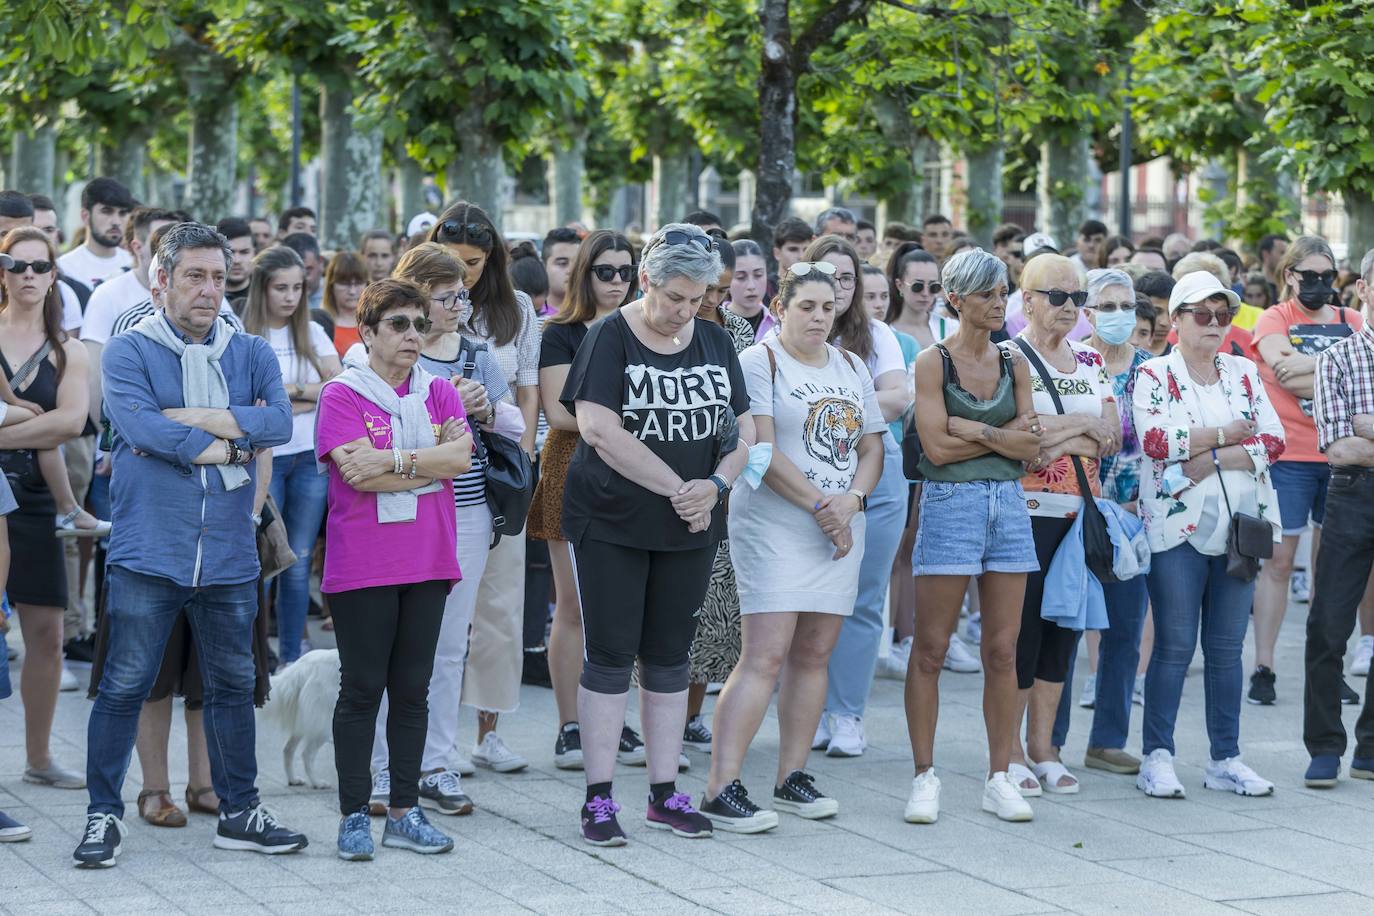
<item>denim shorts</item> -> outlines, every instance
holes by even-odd
[[[12,692],[9,671],[8,651],[6,643],[6,638],[4,634],[0,632],[0,699],[8,698]]]
[[[1309,517],[1315,527],[1320,527],[1323,522],[1330,467],[1326,462],[1278,461],[1270,467],[1271,480],[1277,494],[1283,534],[1289,536],[1300,535],[1307,526]]]
[[[913,575],[958,575],[975,576],[986,572],[1005,573],[1031,573],[1039,569],[1025,497],[1019,481],[977,481],[965,483],[926,481],[922,486],[919,521],[912,558]]]

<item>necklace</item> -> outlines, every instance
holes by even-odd
[[[1185,365],[1190,375],[1196,383],[1205,386],[1210,386],[1219,381],[1219,373],[1216,373],[1215,362],[1208,364],[1213,373],[1204,373],[1197,370],[1185,360]],[[1215,378],[1210,376],[1216,374]]]
[[[663,333],[653,326],[648,317],[647,312],[642,301],[639,304],[639,311],[642,320],[647,328],[660,336],[669,337],[675,346],[681,346],[681,342],[679,337],[675,335],[670,336]]]

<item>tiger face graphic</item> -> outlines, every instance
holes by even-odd
[[[838,398],[826,397],[815,401],[810,407],[805,424],[805,446],[808,454],[840,471],[850,470],[855,460],[855,449],[860,438],[863,426],[862,412],[852,402]]]

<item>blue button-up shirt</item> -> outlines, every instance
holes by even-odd
[[[180,357],[145,335],[132,332],[113,337],[104,348],[101,361],[105,408],[115,432],[111,489],[113,528],[106,562],[143,574],[161,577],[189,587],[244,583],[258,578],[259,566],[252,513],[255,485],[251,483],[227,492],[216,468],[191,463],[217,438],[208,432],[169,420],[160,411],[184,406]],[[264,338],[236,332],[219,361],[229,388],[230,410],[245,436],[235,443],[245,449],[267,448],[290,441],[293,417],[274,352]],[[255,463],[246,466],[251,479],[256,477]],[[252,406],[259,400],[267,402],[265,407]]]

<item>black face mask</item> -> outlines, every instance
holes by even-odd
[[[1331,303],[1334,292],[1334,287],[1320,279],[1309,281],[1304,279],[1300,283],[1297,299],[1308,311],[1317,311]]]

